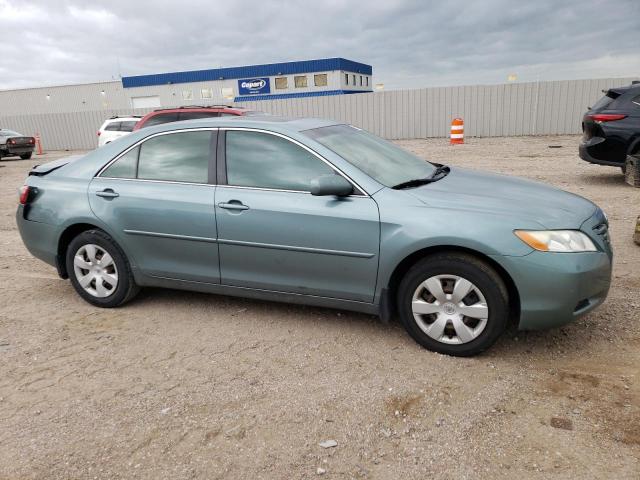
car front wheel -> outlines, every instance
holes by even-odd
[[[425,348],[441,353],[457,356],[469,356],[477,354],[490,347],[506,328],[509,312],[508,294],[504,283],[494,269],[484,262],[470,255],[459,253],[443,253],[424,258],[407,272],[398,289],[398,308],[401,320],[405,328],[412,338]]]
[[[66,260],[67,272],[76,291],[86,301],[96,306],[105,308],[116,307],[126,302],[135,296],[139,289],[135,283],[129,263],[124,253],[112,238],[101,230],[89,230],[81,233],[71,241],[67,249]]]

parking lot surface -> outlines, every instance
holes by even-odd
[[[451,358],[423,350],[396,324],[384,325],[371,316],[340,311],[151,288],[123,308],[102,311],[82,301],[68,282],[58,278],[54,269],[29,256],[14,225],[18,188],[32,165],[70,154],[56,151],[30,160],[4,159],[0,163],[0,479],[139,478],[273,479],[278,478],[431,478],[636,479],[640,477],[640,250],[632,239],[636,216],[640,213],[640,191],[625,184],[619,169],[588,165],[577,157],[578,136],[468,139],[465,145],[451,146],[443,139],[402,141],[397,143],[435,162],[532,178],[584,196],[598,203],[609,215],[615,258],[613,285],[607,303],[581,320],[557,330],[525,333],[510,329],[489,352],[471,359]]]

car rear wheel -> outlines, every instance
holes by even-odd
[[[99,230],[88,230],[80,234],[72,240],[67,249],[66,258],[66,267],[72,284],[79,295],[88,302],[99,307],[109,308],[118,306],[130,300],[138,293],[139,289],[134,280],[129,263],[123,251],[109,235]]]
[[[29,159],[32,157],[32,152],[31,152],[24,154],[20,155],[20,158],[24,160]]]
[[[489,265],[470,255],[455,253],[447,253],[434,255],[424,258],[408,271],[401,283],[398,292],[398,306],[400,317],[405,328],[412,338],[425,348],[441,353],[457,356],[469,356],[477,354],[488,348],[495,342],[505,329],[508,321],[508,293],[503,281],[500,277]]]

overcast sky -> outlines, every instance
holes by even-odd
[[[328,0],[300,1],[256,0],[196,1],[110,0],[106,2],[0,0],[0,89],[112,80],[123,76],[332,57],[343,57],[373,65],[374,83],[384,83],[386,89],[505,82],[509,74],[516,74],[518,81],[634,76],[640,76],[640,0],[590,0],[568,1],[540,0],[417,1],[385,0]]]

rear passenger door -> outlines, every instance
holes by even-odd
[[[210,129],[194,129],[156,134],[140,142],[118,157],[91,181],[88,192],[90,204],[94,214],[113,229],[112,233],[144,274],[156,277],[212,283],[219,283],[218,249],[216,244],[217,234],[214,206],[214,155],[218,131]]]

